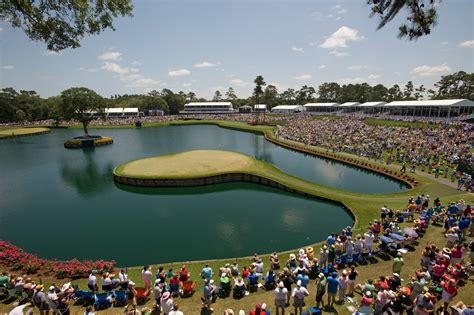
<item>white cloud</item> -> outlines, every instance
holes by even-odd
[[[129,69],[120,65],[116,63],[110,62],[105,62],[103,66],[100,68],[106,71],[122,74],[128,73],[129,71]]]
[[[371,74],[367,77],[371,80],[374,80],[380,78],[381,76],[377,74]]]
[[[97,69],[93,68],[90,68],[80,67],[79,70],[85,72],[91,72],[89,73],[97,72]]]
[[[98,56],[98,59],[105,60],[117,61],[121,60],[121,58],[122,54],[119,52],[115,52],[112,51],[104,53],[102,55]]]
[[[319,66],[318,69],[323,69],[327,68],[327,66],[323,64]]]
[[[329,37],[325,41],[320,47],[328,49],[335,48],[343,48],[347,47],[347,42],[352,41],[359,41],[364,39],[364,37],[360,35],[358,30],[350,28],[346,26],[343,26],[340,28]]]
[[[137,68],[131,67],[133,68],[129,68],[129,71],[134,73],[138,73],[140,71],[139,68]]]
[[[352,65],[354,66],[350,66],[349,65],[348,70],[353,70],[355,71],[368,69],[368,66],[366,65]]]
[[[328,53],[337,57],[346,57],[350,55],[349,53],[345,52],[340,52],[336,50],[334,50]]]
[[[293,79],[298,80],[308,80],[312,79],[312,75],[308,74],[304,74],[302,75],[301,75],[293,77]]]
[[[244,86],[248,85],[248,82],[246,82],[240,79],[233,79],[229,81],[230,83],[234,85],[243,87]]]
[[[410,73],[419,76],[428,76],[437,75],[441,73],[446,73],[451,72],[451,68],[446,64],[441,64],[443,65],[435,66],[430,66],[424,65],[413,68]]]
[[[141,62],[135,60],[135,61],[132,62],[131,65],[136,67],[140,67],[142,65]]]
[[[178,69],[176,70],[172,70],[168,72],[168,75],[172,77],[188,76],[192,73],[188,70],[186,69]]]
[[[467,40],[465,41],[460,43],[459,46],[462,47],[474,47],[474,40]]]
[[[205,61],[203,61],[203,62],[195,64],[194,66],[193,64],[193,67],[198,68],[212,68],[217,66],[218,65],[217,63],[213,63]]]
[[[188,87],[192,86],[192,83],[183,83],[183,87]]]
[[[304,49],[301,47],[292,46],[291,49],[292,51],[299,52],[304,52]]]
[[[4,65],[6,66],[2,66],[1,69],[4,70],[13,70],[15,67],[12,65]]]
[[[338,15],[343,15],[347,13],[347,9],[345,9],[342,5],[338,4],[334,6],[331,9],[331,11],[335,12]]]

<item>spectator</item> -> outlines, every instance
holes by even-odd
[[[293,289],[292,296],[294,299],[294,304],[293,304],[295,312],[295,315],[302,314],[302,308],[304,305],[304,297],[309,295],[309,293],[306,288],[303,287],[300,280],[296,282],[296,287]]]
[[[336,295],[338,291],[339,288],[341,288],[341,284],[337,278],[337,272],[333,272],[330,276],[326,278],[327,282],[328,302],[328,307],[332,309],[333,309],[333,305],[335,301]]]
[[[288,292],[287,288],[285,288],[284,284],[281,280],[274,292],[275,296],[274,302],[276,310],[276,315],[279,315],[281,310],[281,314],[284,315],[285,313],[285,309],[287,298]]]
[[[144,285],[145,290],[150,290],[151,288],[151,282],[152,274],[150,266],[147,265],[143,267],[142,273],[142,278]]]
[[[392,272],[395,273],[400,274],[402,270],[402,266],[404,265],[404,260],[401,253],[399,252],[397,252],[397,257],[395,257],[393,263],[392,268]]]

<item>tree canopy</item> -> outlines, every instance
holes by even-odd
[[[110,29],[114,30],[113,19],[119,16],[132,16],[133,5],[130,0],[116,0],[112,1],[96,0],[38,0],[34,1],[28,0],[11,0],[0,2],[0,20],[8,22],[14,27],[21,28],[30,39],[45,42],[47,45],[48,50],[59,51],[69,48],[75,48],[80,47],[80,40],[86,35],[95,35],[106,29]]]
[[[432,27],[436,25],[437,21],[437,13],[436,6],[442,0],[367,0],[367,2],[371,7],[371,16],[378,16],[380,19],[377,29],[381,29],[388,23],[393,20],[396,15],[404,8],[408,10],[407,22],[402,24],[399,28],[399,32],[398,37],[402,38],[406,37],[411,40],[430,34]]]

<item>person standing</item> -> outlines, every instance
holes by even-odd
[[[95,293],[99,292],[98,291],[97,278],[96,276],[97,270],[93,269],[95,270],[92,270],[89,276],[88,281],[88,286],[89,290],[93,291]]]
[[[349,280],[347,274],[347,270],[343,269],[342,274],[338,279],[341,285],[340,290],[339,288],[338,295],[339,301],[340,303],[344,303],[345,298],[347,289],[348,288]]]
[[[293,304],[295,312],[295,315],[302,314],[302,308],[304,305],[304,297],[309,295],[309,293],[306,288],[304,288],[301,284],[301,280],[297,280],[296,287],[293,289],[292,296],[294,299],[294,304]]]
[[[167,315],[172,311],[174,303],[170,293],[169,291],[165,292],[164,292],[161,298],[161,311],[162,311],[164,315]]]
[[[394,273],[401,274],[402,267],[404,264],[404,260],[401,253],[399,252],[397,252],[397,257],[395,257],[393,263],[392,268],[392,272]]]
[[[320,308],[320,304],[323,309],[324,307],[324,302],[323,298],[325,293],[326,293],[326,287],[327,281],[323,273],[319,273],[318,278],[317,280],[316,278],[316,298],[315,298],[317,305],[318,308]]]
[[[152,274],[150,266],[147,265],[143,267],[142,273],[142,277],[144,285],[145,290],[150,290],[151,288],[151,284]]]
[[[215,290],[215,286],[212,285],[214,280],[206,278],[208,279],[205,279],[205,284],[203,290],[203,305],[207,310],[212,311],[213,311],[213,308],[211,308],[213,294]]]
[[[348,294],[349,296],[353,296],[355,285],[355,281],[358,275],[358,272],[356,271],[354,266],[352,266],[350,271],[348,275]]]
[[[449,305],[452,301],[452,299],[456,294],[457,296],[457,290],[456,283],[454,279],[450,279],[450,280],[442,284],[443,288],[442,294],[443,304],[443,313],[447,315],[447,310]]]
[[[333,309],[333,305],[335,301],[337,293],[339,288],[341,288],[341,284],[337,278],[337,272],[332,272],[331,276],[327,277],[327,282],[328,302],[328,306],[332,309]]]
[[[361,301],[361,314],[366,315],[367,315],[371,314],[372,304],[373,303],[372,294],[370,291],[366,291],[368,292],[365,292]]]
[[[284,284],[281,280],[274,292],[275,298],[274,297],[274,302],[276,310],[276,315],[279,315],[281,309],[281,314],[284,315],[285,313],[286,300],[288,292],[287,288],[285,288]]]

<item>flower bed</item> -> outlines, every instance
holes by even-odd
[[[95,269],[99,273],[110,272],[114,269],[115,261],[102,261],[104,260],[92,261],[88,260],[80,261],[75,258],[67,261],[49,260],[40,258],[33,254],[25,252],[24,250],[6,241],[0,240],[0,265],[11,269],[15,271],[20,271],[29,274],[41,273],[51,275],[53,275],[58,278],[83,278],[87,277],[91,270]]]
[[[77,148],[90,147],[101,146],[111,144],[113,143],[113,139],[111,137],[91,136],[87,137],[89,138],[79,137],[78,137],[68,140],[64,142],[64,146],[67,148]]]

